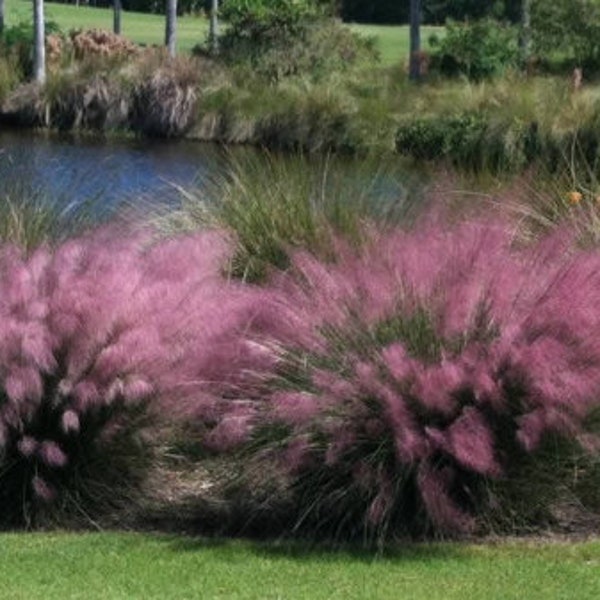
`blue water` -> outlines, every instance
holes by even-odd
[[[34,134],[27,131],[0,131],[0,192],[16,184],[32,190],[42,190],[50,197],[68,202],[99,201],[107,209],[144,200],[165,202],[177,197],[176,186],[189,187],[216,169],[221,169],[224,161],[222,153],[213,145],[180,141],[117,140],[100,138]]]
[[[0,198],[40,196],[51,200],[60,206],[72,206],[84,202],[100,215],[107,215],[117,208],[134,206],[143,209],[152,204],[175,205],[182,199],[178,188],[191,189],[208,179],[214,179],[229,169],[233,157],[260,151],[246,148],[224,151],[218,145],[195,142],[105,138],[101,137],[64,135],[0,130]],[[372,202],[373,213],[380,212],[386,214],[404,203],[421,185],[421,177],[399,165],[394,164],[393,168],[380,171],[377,164],[369,166],[366,170],[360,167],[360,161],[336,162],[337,178],[344,184],[333,193],[343,196],[346,190],[362,189],[367,201]],[[309,169],[329,162],[327,157],[316,157],[312,163],[302,163]],[[250,163],[255,168],[261,168],[260,163]]]

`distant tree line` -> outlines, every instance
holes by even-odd
[[[520,17],[520,9],[522,0],[422,0],[423,23],[434,24],[443,24],[447,19],[462,20],[490,17],[517,22]],[[339,15],[344,21],[355,22],[388,24],[409,23],[410,4],[409,0],[339,0],[338,5]]]
[[[490,16],[503,20],[517,22],[520,17],[520,8],[522,0],[423,0],[423,23],[440,24],[449,19],[459,20],[474,19]],[[354,22],[388,24],[409,23],[410,0],[317,0],[322,4],[329,7],[332,12],[345,21]],[[165,0],[122,0],[123,9],[132,11],[165,14]],[[178,14],[198,13],[210,9],[210,0],[178,0]],[[79,0],[81,4],[101,7],[112,6],[114,0]],[[74,3],[78,0],[53,0]],[[224,5],[228,0],[221,0]]]
[[[167,3],[163,0],[121,0],[121,6],[123,10],[157,14],[165,14],[166,7]],[[178,0],[177,9],[178,15],[194,13],[198,13],[204,10],[209,10],[210,6],[210,0]],[[48,0],[52,2],[70,4],[77,4],[104,8],[113,6],[115,0]]]

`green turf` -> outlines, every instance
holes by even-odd
[[[111,8],[97,8],[45,2],[45,9],[46,19],[56,22],[62,30],[67,31],[80,28],[100,28],[112,30],[113,22],[113,13]],[[149,45],[154,44],[163,44],[165,33],[165,16],[128,12],[123,10],[122,19],[122,34],[135,42]],[[188,51],[196,44],[205,40],[208,29],[208,23],[205,18],[192,16],[178,18],[177,37],[177,44],[179,51]],[[31,0],[5,0],[8,26],[31,18]]]
[[[45,2],[46,18],[54,21],[65,31],[76,28],[99,28],[112,29],[112,8],[97,8]],[[387,65],[405,60],[408,52],[408,26],[399,26],[351,25],[354,30],[364,34],[375,37],[382,57],[382,62]],[[129,12],[124,11],[122,17],[122,34],[138,43],[149,44],[164,44],[164,16]],[[208,29],[208,21],[202,16],[185,16],[178,19],[177,34],[177,46],[179,51],[188,51],[197,43],[205,41]],[[31,0],[5,0],[6,20],[7,27],[31,19]],[[423,27],[422,36],[425,47],[430,33],[441,28]]]
[[[332,600],[411,598],[417,599],[506,599],[510,598],[595,600],[600,597],[600,541],[572,544],[539,544],[512,543],[498,546],[438,544],[413,546],[378,557],[365,552],[309,550],[300,546],[284,547],[279,545],[122,533],[83,534],[40,534],[0,534],[0,597],[13,600],[124,599],[280,599]]]
[[[351,28],[359,33],[363,35],[376,37],[377,42],[377,46],[380,52],[382,63],[386,65],[390,65],[399,62],[403,62],[407,60],[409,49],[409,28],[405,26],[363,25],[352,24]],[[421,27],[421,35],[422,45],[425,50],[429,47],[429,39],[433,33],[440,35],[443,30],[443,27],[426,26]]]

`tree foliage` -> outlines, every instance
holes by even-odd
[[[461,20],[488,17],[494,17],[502,20],[506,19],[516,22],[519,18],[520,0],[423,0],[423,22],[443,24],[447,19]],[[409,19],[409,1],[399,2],[395,0],[343,0],[339,10],[340,14],[345,21],[350,21],[388,24],[397,23],[407,23]]]
[[[551,2],[544,0],[533,0],[532,5],[531,18],[532,34],[534,49],[539,55],[561,53],[576,65],[595,70],[600,66],[600,2],[596,0],[555,0]]]
[[[479,80],[502,74],[507,68],[517,65],[519,56],[516,28],[509,26],[505,26],[490,19],[482,19],[471,23],[449,22],[444,37],[435,42],[433,52],[434,64],[443,74],[451,76],[461,74],[472,80]]]
[[[220,39],[220,54],[227,62],[250,65],[255,73],[263,75],[269,80],[278,80],[289,75],[308,74],[316,78],[325,72],[344,69],[361,59],[376,57],[372,41],[361,37],[336,23],[328,16],[326,6],[315,0],[298,0],[291,2],[284,0],[230,0],[224,4],[221,15],[228,26]]]

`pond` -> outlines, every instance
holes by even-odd
[[[220,169],[224,160],[223,153],[214,145],[180,141],[172,142],[96,138],[65,136],[54,134],[37,134],[26,131],[0,131],[0,190],[6,191],[8,185],[20,187],[24,185],[37,190],[41,189],[52,198],[77,202],[89,200],[100,200],[105,207],[114,207],[124,203],[132,203],[140,199],[163,200],[176,197],[175,186],[189,187],[209,172]]]
[[[255,171],[263,168],[260,151],[249,147],[224,149],[214,144],[184,141],[170,141],[63,135],[55,133],[37,133],[26,130],[0,130],[0,200],[26,194],[41,194],[55,202],[70,204],[89,201],[94,208],[99,207],[104,214],[120,207],[149,206],[155,203],[175,205],[181,199],[180,188],[189,189],[202,184],[206,180],[226,173],[234,165],[244,164]],[[358,189],[371,202],[389,205],[404,199],[422,186],[423,175],[407,167],[397,157],[390,163],[344,159],[323,156],[314,158],[298,157],[300,168],[326,173],[326,177],[335,183],[333,193],[355,195]],[[288,155],[285,160],[293,163],[296,157]],[[265,177],[273,176],[265,167]]]

